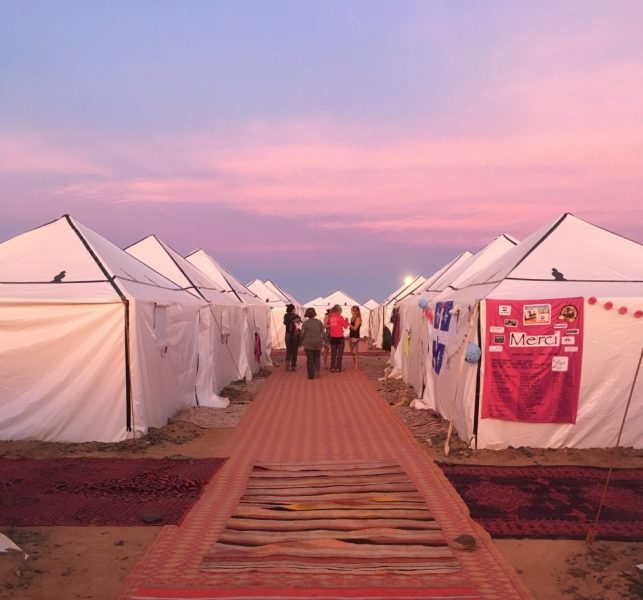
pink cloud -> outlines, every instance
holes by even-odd
[[[544,35],[541,23],[535,31],[523,30],[493,49],[488,77],[466,91],[472,98],[457,115],[459,125],[440,135],[420,121],[411,134],[394,130],[390,126],[317,120],[279,123],[251,123],[225,134],[216,131],[169,135],[147,139],[97,140],[25,131],[0,135],[1,172],[25,175],[64,175],[66,183],[52,185],[48,192],[60,197],[99,202],[166,204],[195,203],[225,206],[261,215],[288,215],[311,219],[310,226],[328,230],[365,232],[388,239],[417,243],[456,243],[487,236],[490,228],[521,236],[565,210],[617,230],[641,221],[638,207],[643,190],[643,54],[621,49],[621,38],[636,39],[637,19],[624,20],[621,15],[612,22],[569,22],[567,28]]]
[[[0,131],[0,173],[8,175],[57,175],[76,176],[81,175],[108,176],[114,173],[108,167],[100,162],[87,158],[92,153],[86,153],[86,149],[75,147],[66,140],[64,136],[27,131]]]

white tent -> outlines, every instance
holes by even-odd
[[[517,239],[502,233],[473,255],[467,251],[461,254],[439,270],[432,276],[417,290],[396,304],[399,310],[401,341],[392,353],[391,362],[395,370],[401,373],[404,380],[412,386],[418,396],[422,396],[426,381],[426,366],[428,354],[428,327],[422,310],[419,306],[420,301],[428,302],[450,286],[456,286],[495,260],[517,244]],[[396,375],[394,370],[390,376]]]
[[[384,330],[385,327],[392,329],[390,320],[396,303],[397,302],[413,292],[425,283],[426,279],[422,276],[415,276],[411,281],[402,285],[384,300],[376,309],[372,320],[373,324],[373,328],[371,336],[376,346],[381,348],[383,340]]]
[[[307,307],[313,307],[316,311],[319,319],[323,319],[327,310],[331,309],[333,306],[338,305],[342,308],[342,315],[350,321],[351,315],[351,306],[359,306],[362,319],[362,325],[360,331],[360,337],[370,338],[371,334],[370,324],[371,326],[370,310],[365,306],[341,290],[338,290],[323,298],[318,298],[304,305]],[[348,336],[348,328],[344,333]]]
[[[273,350],[285,348],[285,326],[283,321],[287,304],[294,304],[298,313],[301,313],[301,308],[292,298],[269,281],[265,282],[259,279],[256,279],[246,287],[251,291],[256,294],[259,298],[264,300],[270,311],[270,322],[271,346]]]
[[[270,322],[271,320],[269,307],[235,277],[218,263],[214,258],[201,249],[194,252],[184,258],[229,293],[248,305],[248,324],[253,336],[256,332],[259,337],[261,348],[261,365],[272,365],[270,356],[271,344]]]
[[[264,283],[267,288],[272,290],[276,293],[286,301],[286,303],[291,303],[296,306],[301,306],[300,302],[294,298],[291,294],[287,292],[270,279],[264,281]]]
[[[377,311],[379,304],[373,299],[371,299],[363,304],[369,309],[369,329],[371,333],[371,339],[373,338],[375,330],[375,322],[377,318]]]
[[[195,403],[200,316],[207,305],[68,215],[0,244],[0,438],[74,442],[89,441],[115,442],[166,424],[169,418]]]
[[[483,448],[504,448],[508,446],[557,447],[608,447],[614,445],[624,416],[643,340],[643,246],[565,213],[553,223],[542,228],[465,281],[446,289],[430,302],[435,311],[440,305],[444,315],[459,314],[459,319],[437,320],[431,330],[433,342],[440,338],[429,369],[431,381],[425,388],[424,403],[452,420],[461,438]],[[558,388],[559,373],[566,373],[576,356],[580,356],[576,406],[572,422],[529,422],[524,416],[520,420],[483,416],[483,402],[513,402],[513,393],[489,395],[494,388],[490,383],[485,397],[485,376],[503,378],[501,368],[514,376],[507,384],[517,386],[520,393],[518,408],[526,400],[533,411],[540,412],[548,399],[532,390],[534,385],[530,362],[501,366],[495,357],[507,347],[521,346],[525,343],[535,347],[527,357],[533,363],[549,345],[555,355],[542,369],[553,382],[544,392],[557,400],[572,388]],[[640,378],[631,399],[621,442],[623,446],[643,447],[643,383]],[[482,353],[481,362],[470,364],[461,360],[470,318],[480,301],[479,319],[472,319],[473,331],[479,328]],[[529,334],[532,319],[541,309],[544,321],[563,333],[537,337]],[[570,307],[582,316],[577,330],[569,327],[565,313]],[[569,303],[559,314],[553,309],[560,303]],[[521,304],[522,310],[514,310],[511,304]],[[503,315],[502,326],[493,325]]]
[[[209,329],[209,336],[202,336],[199,357],[200,372],[199,403],[214,406],[226,406],[228,401],[211,397],[232,381],[252,377],[252,371],[257,360],[254,351],[254,333],[248,328],[247,306],[234,295],[226,293],[220,286],[155,235],[151,235],[126,248],[127,252],[140,260],[195,296],[202,299],[210,305],[210,314],[201,322],[201,327]]]

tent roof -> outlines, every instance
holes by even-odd
[[[198,269],[167,244],[154,235],[150,235],[138,242],[127,247],[125,251],[151,267],[194,295],[214,303],[224,305],[237,305],[241,304],[240,300],[233,294],[225,290],[203,272]]]
[[[255,279],[253,282],[249,283],[246,287],[255,294],[260,299],[271,305],[283,306],[289,302],[267,286],[261,279]]]
[[[341,306],[347,306],[349,307],[355,305],[366,309],[366,307],[341,290],[337,290],[328,296],[321,299],[321,302],[315,302],[314,306],[326,306],[331,307],[337,304]]]
[[[507,234],[500,234],[476,253],[465,252],[443,268],[438,276],[432,278],[422,291],[423,295],[433,295],[438,294],[449,287],[456,287],[460,283],[467,280],[502,256],[516,245],[518,241]]]
[[[201,302],[162,275],[115,245],[69,215],[65,215],[56,220],[6,241],[0,244],[0,298],[19,299],[37,301],[97,302],[121,301],[126,298],[164,302]],[[60,284],[52,281],[59,273],[62,277]]]
[[[565,213],[518,244],[483,269],[453,287],[457,289],[476,287],[476,297],[490,296],[498,298],[524,297],[526,293],[533,297],[558,297],[562,295],[629,297],[641,297],[643,278],[643,245],[582,220],[569,213]],[[562,274],[566,280],[556,280],[552,273],[553,268]]]
[[[186,260],[205,273],[209,278],[213,280],[227,292],[230,292],[238,297],[243,302],[249,304],[259,304],[264,302],[259,298],[236,278],[219,264],[218,262],[203,250],[201,249],[186,256]]]
[[[425,283],[426,279],[422,276],[417,276],[408,284],[404,284],[399,288],[392,294],[383,302],[384,305],[394,303],[402,299],[412,293],[419,288]]]
[[[300,306],[300,303],[290,294],[284,290],[274,282],[270,279],[264,281],[264,283],[268,288],[273,290],[281,296],[284,297],[287,303],[291,303],[296,306]]]
[[[364,307],[365,306],[371,310],[377,309],[376,308],[380,305],[373,299],[369,299],[368,301],[364,303]]]

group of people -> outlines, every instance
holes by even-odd
[[[294,371],[297,363],[297,353],[299,346],[303,346],[307,359],[307,372],[309,380],[320,377],[322,350],[324,354],[324,368],[328,369],[328,356],[330,352],[330,373],[341,372],[345,344],[344,329],[349,328],[349,341],[350,349],[353,359],[354,368],[358,368],[358,346],[362,321],[361,312],[358,306],[351,306],[351,321],[342,316],[342,309],[339,304],[326,311],[323,322],[317,318],[317,314],[314,308],[308,307],[304,314],[305,320],[302,324],[293,304],[288,304],[284,317],[286,350],[286,371]]]

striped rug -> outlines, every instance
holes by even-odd
[[[430,510],[405,471],[396,462],[377,461],[356,463],[271,464],[261,463],[254,465],[244,494],[213,549],[204,557],[201,567],[208,570],[336,573],[343,572],[366,575],[373,573],[445,573],[458,571],[459,566],[455,556]]]

